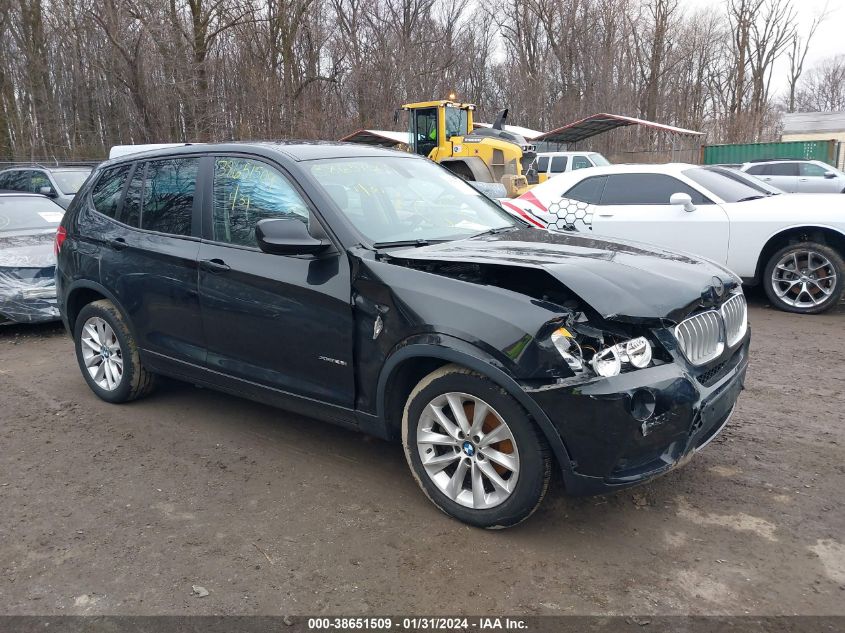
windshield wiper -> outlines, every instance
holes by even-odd
[[[502,233],[509,232],[514,230],[518,230],[520,227],[513,225],[509,226],[492,228],[470,236],[470,239],[473,238],[485,235],[494,235]]]
[[[417,239],[412,240],[400,240],[392,241],[376,242],[372,245],[376,248],[397,247],[402,247],[406,246],[417,247],[427,246],[431,244],[444,242],[449,240],[437,239],[439,240]]]
[[[737,202],[741,202],[755,200],[760,199],[764,197],[763,195],[756,195],[754,196],[750,196],[737,200]]]

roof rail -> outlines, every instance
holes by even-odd
[[[808,160],[810,159],[800,158],[776,157],[774,158],[764,158],[752,159],[746,162],[753,163],[773,162],[784,161],[795,161]]]
[[[52,169],[68,167],[91,167],[95,166],[101,162],[100,160],[92,160],[88,161],[82,160],[69,160],[67,161],[0,161],[0,169],[26,167],[35,167],[45,169]]]

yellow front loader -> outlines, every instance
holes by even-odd
[[[409,134],[411,151],[425,156],[441,164],[466,180],[503,184],[508,197],[516,197],[528,190],[527,171],[535,156],[535,147],[519,135],[504,129],[508,109],[501,111],[492,127],[474,129],[473,118],[474,105],[447,100],[437,100],[406,104],[401,108],[409,113]]]

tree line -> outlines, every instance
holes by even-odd
[[[776,135],[780,110],[842,108],[845,104],[845,57],[833,58],[814,68],[804,69],[804,61],[822,14],[803,32],[797,26],[795,0],[729,0],[695,11],[685,11],[676,0],[247,0],[0,0],[0,160],[43,158],[102,158],[112,144],[240,139],[313,138],[335,139],[358,128],[395,128],[394,110],[404,102],[456,95],[479,105],[478,120],[491,120],[498,108],[510,107],[510,122],[544,131],[598,111],[625,114],[706,132],[709,142],[755,141]],[[789,67],[787,98],[773,94],[773,74],[778,63]]]

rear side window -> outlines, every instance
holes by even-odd
[[[570,199],[593,204],[599,204],[600,202],[607,178],[607,176],[598,176],[584,179],[565,193],[563,197]]]
[[[141,215],[141,229],[183,236],[190,236],[192,231],[193,206],[199,162],[199,158],[180,158],[151,161],[147,163],[143,192]]]
[[[768,166],[771,168],[769,173],[773,176],[798,176],[798,163],[787,162],[785,163],[774,163]]]
[[[105,170],[92,190],[91,195],[94,207],[98,212],[112,218],[116,217],[124,187],[131,165],[123,165]]]
[[[548,156],[540,156],[537,160],[537,168],[538,172],[544,173],[548,171],[549,164],[550,160]]]
[[[669,205],[671,195],[675,193],[685,193],[691,196],[693,204],[705,204],[712,203],[699,192],[673,177],[663,174],[632,173],[630,174],[614,174],[609,176],[601,199],[602,205],[634,205],[638,204],[653,205]]]
[[[8,172],[2,176],[2,185],[0,188],[15,191],[28,191],[29,181],[29,172],[24,170],[17,170]]]
[[[567,163],[567,156],[553,156],[551,162],[551,173],[562,173],[566,171]]]
[[[244,246],[256,246],[255,226],[259,220],[272,218],[295,218],[308,223],[309,213],[307,206],[288,180],[277,170],[261,161],[231,157],[216,158],[213,191],[213,240]]]

